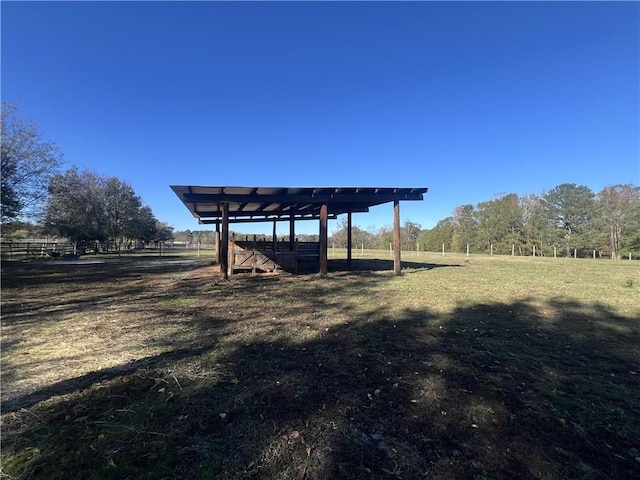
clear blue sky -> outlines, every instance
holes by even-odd
[[[169,188],[171,184],[262,186],[369,186],[430,187],[424,202],[402,202],[400,216],[430,228],[460,205],[479,203],[501,193],[537,194],[566,182],[586,185],[595,191],[616,183],[640,184],[640,2],[581,2],[325,2],[191,2],[1,2],[2,35],[2,99],[17,102],[20,116],[36,121],[45,136],[60,146],[68,163],[129,182],[159,218],[180,230],[201,228]],[[364,228],[392,224],[392,205],[354,216],[354,223]],[[317,232],[316,221],[298,225],[299,233]],[[255,224],[247,230],[271,232],[270,224]]]

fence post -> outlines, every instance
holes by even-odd
[[[593,250],[593,259],[596,259],[596,250]]]
[[[537,246],[533,245],[533,255],[535,258],[536,254],[536,247]]]
[[[574,258],[577,258],[577,248],[574,248]]]
[[[469,256],[470,251],[469,246],[469,244],[467,244],[466,247],[466,256]]]
[[[516,245],[512,244],[512,256],[515,256],[515,246]]]
[[[554,246],[554,258],[557,258],[557,248],[558,247]]]
[[[490,255],[493,255],[493,245],[491,242],[490,247]]]

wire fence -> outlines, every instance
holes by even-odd
[[[74,243],[67,240],[31,239],[30,240],[10,241],[1,240],[0,245],[0,256],[2,260],[19,261],[42,258],[53,258],[79,255],[89,253],[118,253],[133,252],[156,253],[160,255],[182,252],[186,252],[199,256],[201,252],[205,255],[212,255],[215,250],[215,244],[167,241],[169,242],[157,242],[144,245],[138,244],[116,244],[104,246],[96,244],[93,248],[80,248]],[[432,248],[426,249],[417,243],[415,249],[402,248],[402,252],[422,252],[464,255],[523,256],[566,258],[611,259],[610,252],[600,249],[578,248],[562,249],[558,247],[541,247],[533,246],[527,247],[513,245],[509,248],[502,245],[489,245],[485,248],[475,251],[469,244],[462,252],[453,250],[444,243],[438,251]],[[627,252],[621,254],[621,260],[640,260],[640,252]],[[372,251],[362,245],[351,250],[354,252]],[[330,244],[331,254],[337,250],[335,244]],[[392,247],[390,243],[388,252],[392,252]]]
[[[433,253],[452,254],[479,254],[495,256],[531,256],[535,257],[601,259],[612,259],[612,255],[610,251],[601,249],[585,248],[564,248],[553,246],[522,246],[512,245],[510,246],[489,244],[488,246],[482,249],[475,250],[469,245],[462,251],[455,251],[450,248],[446,244],[442,244],[442,248],[437,250],[433,249],[425,250]],[[640,260],[640,252],[629,251],[621,252],[620,259],[625,260]],[[418,244],[417,248],[419,251],[420,247]]]

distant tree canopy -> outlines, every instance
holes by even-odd
[[[420,226],[408,220],[401,228],[402,250],[415,250],[417,245],[420,250],[441,251],[444,245],[446,251],[465,252],[468,246],[471,252],[482,253],[508,254],[513,251],[518,254],[531,254],[535,245],[536,254],[551,255],[555,252],[559,255],[573,255],[576,250],[585,253],[598,250],[602,256],[618,258],[627,253],[640,253],[640,188],[632,185],[617,185],[605,188],[596,195],[587,187],[567,182],[541,195],[534,194],[521,197],[512,193],[473,205],[468,204],[456,207],[452,216],[440,220],[434,228],[422,230]],[[354,249],[362,245],[366,248],[388,249],[393,237],[393,229],[389,226],[364,230],[359,227],[352,226],[352,240]],[[347,239],[347,220],[342,219],[332,234],[330,242],[337,247],[346,248]]]
[[[1,125],[1,220],[4,228],[17,221],[37,218],[42,212],[42,208],[46,200],[48,180],[61,168],[63,156],[56,145],[48,141],[44,140],[36,124],[16,117],[16,106],[10,103],[2,102]]]
[[[46,232],[68,238],[82,244],[97,242],[107,247],[111,245],[118,246],[124,242],[138,241],[147,242],[169,240],[172,234],[171,228],[157,220],[149,207],[143,205],[140,197],[136,195],[132,187],[116,177],[104,177],[86,170],[80,171],[74,167],[63,173],[54,175],[49,184],[49,195],[46,207],[43,225]]]
[[[464,252],[468,245],[472,252],[488,252],[492,248],[494,253],[501,254],[510,253],[514,248],[518,254],[530,254],[534,245],[540,254],[551,255],[555,249],[559,254],[570,255],[577,250],[596,250],[615,259],[628,252],[640,252],[640,188],[632,185],[619,185],[607,187],[596,196],[588,187],[567,183],[558,186],[544,194],[519,197],[515,194],[508,194],[492,200],[479,203],[475,206],[465,205],[456,208],[453,216],[441,221],[433,228],[422,232],[419,241],[424,250],[439,251],[444,243],[446,251]]]
[[[357,248],[380,249],[389,249],[389,245],[393,243],[393,229],[387,225],[380,228],[370,227],[366,230],[352,224],[352,247]],[[417,245],[418,237],[421,231],[421,225],[407,220],[401,228],[401,245],[403,250],[415,250]],[[332,233],[329,240],[330,245],[340,248],[347,248],[348,222],[347,218],[342,218],[335,229]]]
[[[613,258],[619,259],[623,248],[637,251],[640,250],[640,187],[635,187],[631,185],[618,185],[604,188],[598,195],[597,201],[599,205],[599,218],[601,222],[601,227],[606,233]]]

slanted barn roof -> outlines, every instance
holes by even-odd
[[[222,204],[229,204],[229,223],[287,220],[319,219],[321,206],[326,203],[328,209],[328,218],[335,218],[342,213],[368,212],[370,207],[394,201],[423,200],[423,194],[427,192],[428,188],[352,187],[252,187],[220,186],[170,186],[196,219],[202,224],[219,223],[222,218]]]

